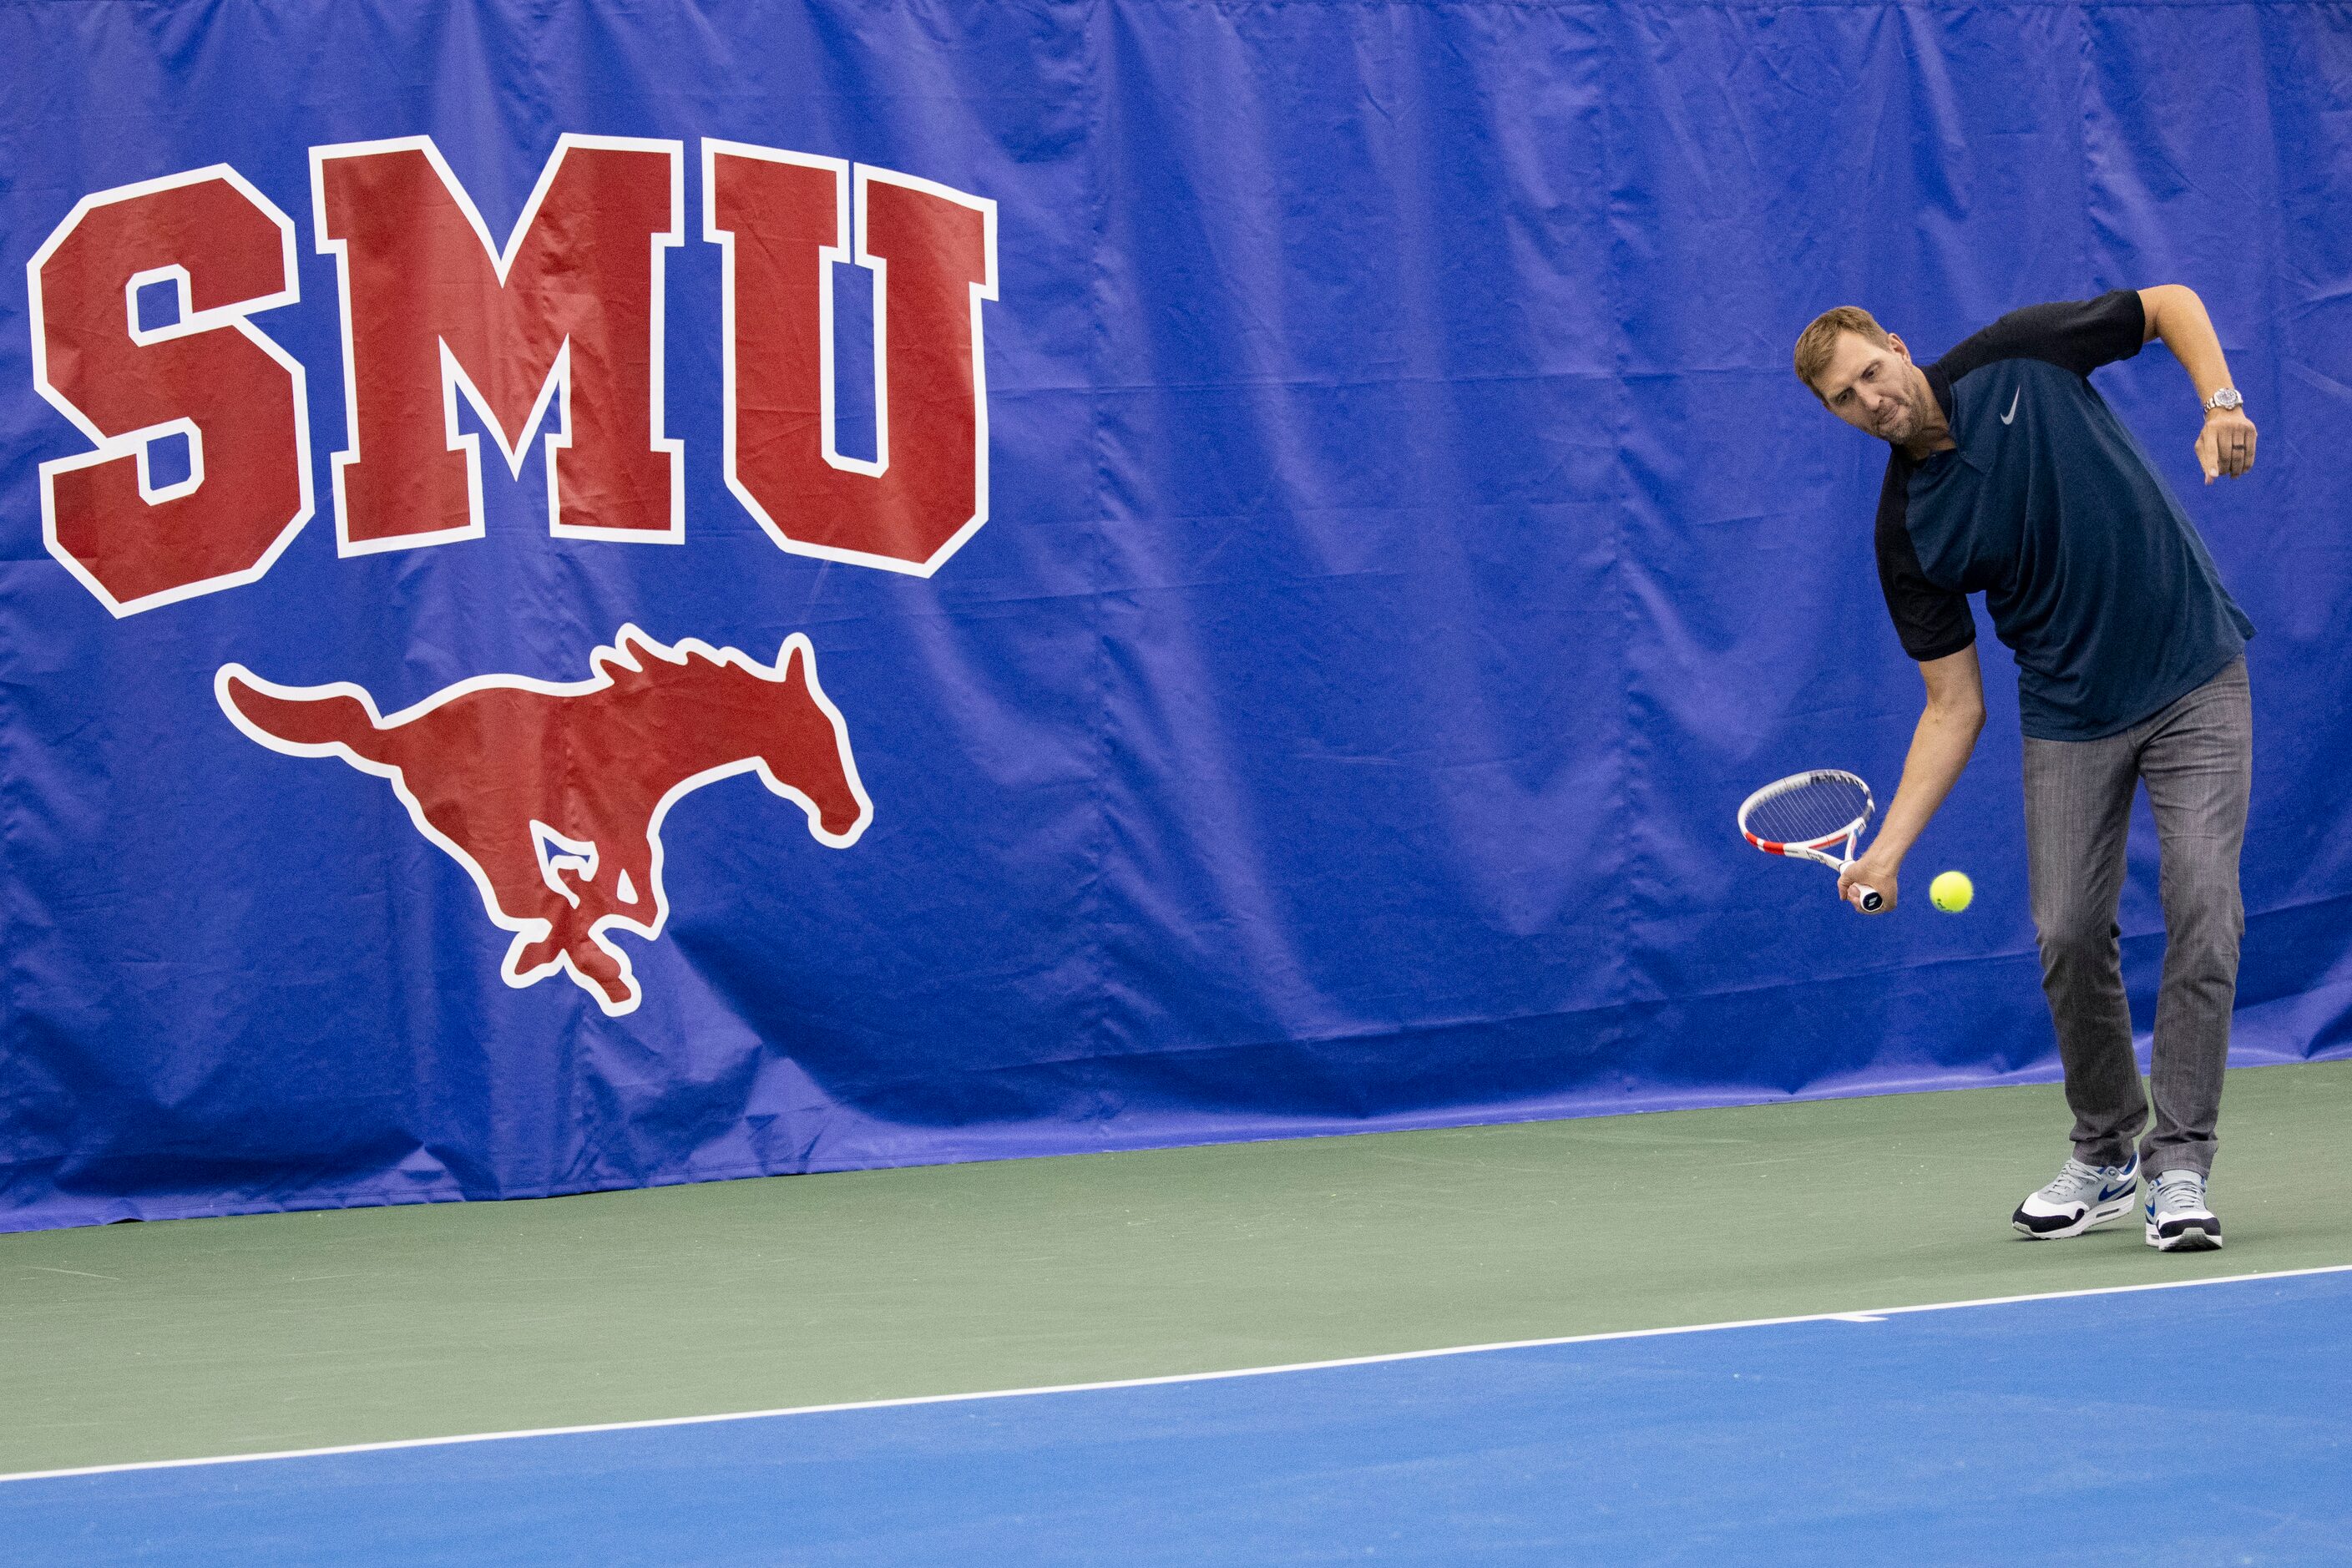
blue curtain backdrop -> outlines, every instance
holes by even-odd
[[[1858,301],[1929,355],[2014,305],[2173,281],[2205,296],[2263,440],[2250,479],[2199,484],[2191,389],[2160,345],[2095,381],[2163,466],[2252,618],[2257,742],[2237,1061],[2340,1054],[2352,1040],[2351,638],[2352,8],[2324,5],[1025,4],[220,3],[0,7],[0,1228],[331,1205],[511,1196],[752,1174],[2053,1078],[2026,910],[2011,668],[1986,637],[1992,719],[1975,763],[1910,863],[1913,898],[1879,922],[1843,911],[1824,871],[1756,856],[1731,826],[1748,789],[1801,766],[1852,766],[1890,795],[1921,695],[1879,604],[1868,533],[1884,448],[1826,417],[1787,369],[1793,336],[1822,308]],[[429,133],[502,240],[563,132],[682,140],[688,238],[667,267],[667,432],[685,440],[687,542],[662,548],[551,537],[537,441],[518,482],[485,462],[486,536],[429,550],[338,556],[328,463],[346,445],[334,261],[317,248],[308,148]],[[513,988],[475,885],[415,829],[382,778],[260,748],[225,720],[212,681],[233,660],[283,686],[357,682],[388,712],[486,672],[572,682],[622,623],[770,658],[791,632],[808,636],[875,806],[863,839],[834,850],[749,775],[687,795],[667,820],[668,929],[629,951],[645,1002],[613,1018],[562,976]],[[992,521],[929,579],[782,553],[753,524],[721,473],[720,252],[700,237],[700,139],[721,137],[903,171],[997,203],[1000,296],[985,306]],[[225,162],[295,220],[301,300],[253,319],[308,370],[317,515],[258,583],[116,618],[43,548],[38,468],[89,445],[34,388],[25,263],[85,194]],[[2122,914],[2137,1017],[2146,1024],[2161,931],[2145,822]],[[1925,875],[1955,865],[1978,881],[1965,918],[1927,909]],[[842,279],[845,385],[862,376],[859,295]]]

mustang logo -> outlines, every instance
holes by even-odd
[[[818,684],[812,645],[799,633],[786,639],[772,666],[691,639],[667,647],[627,625],[591,656],[592,679],[566,685],[501,674],[471,678],[385,718],[367,691],[347,682],[301,689],[275,686],[234,663],[216,672],[215,695],[226,714],[253,741],[292,756],[333,756],[390,782],[420,832],[467,868],[497,926],[515,933],[500,972],[509,985],[526,986],[562,968],[612,1016],[634,1011],[642,997],[628,958],[607,933],[615,927],[656,939],[667,919],[661,825],[669,808],[687,793],[738,773],[753,772],[770,791],[801,805],[814,837],[836,848],[854,844],[872,820],[872,805],[857,775],[843,720]]]

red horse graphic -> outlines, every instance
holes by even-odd
[[[292,756],[333,756],[390,781],[420,832],[467,868],[493,922],[514,934],[500,972],[509,985],[527,986],[562,967],[613,1016],[634,1011],[642,998],[629,959],[606,933],[616,926],[656,939],[667,918],[660,826],[669,808],[687,793],[739,773],[754,772],[770,791],[801,805],[814,837],[836,848],[855,843],[871,821],[872,807],[855,766],[843,719],[818,684],[812,645],[799,633],[786,639],[772,666],[689,638],[671,647],[626,625],[590,658],[593,679],[567,685],[508,675],[484,675],[456,684],[386,719],[367,691],[348,682],[302,689],[277,687],[233,663],[216,672],[215,695],[226,715],[253,741]]]

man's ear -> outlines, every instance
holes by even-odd
[[[1903,342],[1899,335],[1890,332],[1887,337],[1890,344],[1907,364],[1913,363],[1907,347]]]

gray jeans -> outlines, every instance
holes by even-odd
[[[2093,1166],[2122,1164],[2137,1136],[2146,1177],[2174,1168],[2210,1172],[2243,924],[2238,873],[2251,780],[2251,702],[2243,658],[2123,734],[2090,742],[2024,741],[2024,789],[2032,904],[2074,1127],[2074,1155]],[[2153,1126],[2133,1054],[2132,1029],[2121,975],[2116,909],[2125,873],[2131,803],[2140,783],[2146,785],[2159,839],[2161,895],[2167,942],[2155,1021],[2152,1071]]]

